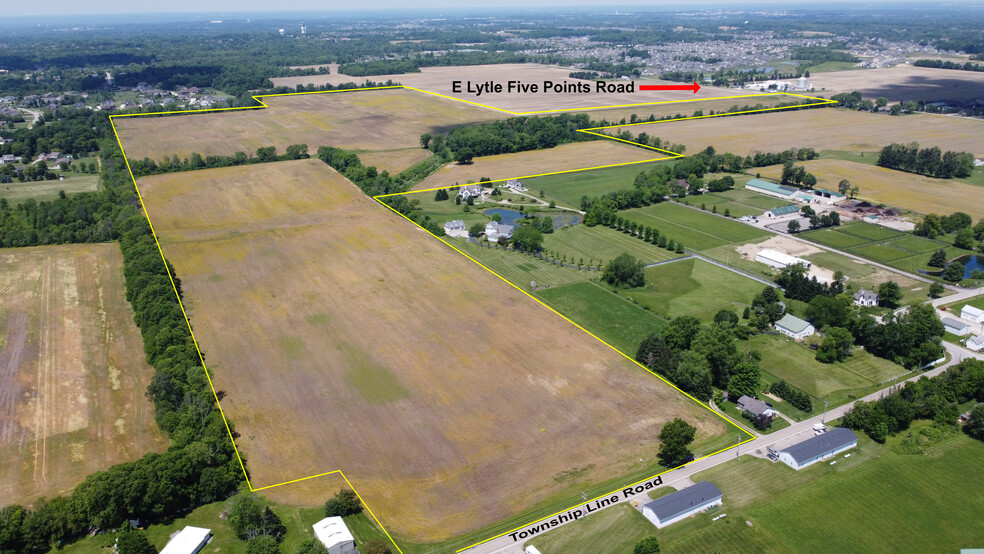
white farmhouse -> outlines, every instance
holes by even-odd
[[[482,192],[482,187],[479,185],[465,185],[460,187],[458,191],[458,195],[462,200],[466,200],[470,197],[479,197]]]
[[[722,504],[722,492],[712,483],[705,480],[696,484],[653,501],[644,505],[641,513],[658,528],[662,528],[713,506]]]
[[[314,524],[313,527],[315,534],[318,539],[328,550],[328,554],[345,554],[357,552],[353,536],[345,524],[342,517],[328,517]]]
[[[801,442],[779,452],[778,459],[797,471],[815,463],[825,460],[841,452],[857,446],[857,435],[848,428],[837,427],[829,431]]]
[[[448,236],[462,238],[467,238],[468,234],[468,231],[463,220],[453,220],[445,223],[444,228],[445,234]]]
[[[858,292],[854,294],[854,303],[859,306],[877,306],[879,299],[879,295],[872,291],[861,288]]]
[[[161,551],[160,554],[196,554],[204,548],[211,538],[211,530],[206,528],[202,528],[191,526],[185,526],[178,534],[173,537]]]
[[[984,336],[974,336],[966,340],[966,347],[971,350],[978,352],[984,350]]]
[[[490,221],[486,226],[485,231],[488,241],[492,242],[496,242],[501,238],[509,239],[513,236],[514,226],[500,223],[495,221]]]
[[[781,269],[792,265],[801,264],[806,268],[811,267],[812,263],[806,260],[780,252],[768,249],[763,249],[756,254],[756,261],[765,264],[775,268]]]
[[[786,314],[774,324],[774,328],[781,333],[790,337],[796,340],[801,340],[814,334],[816,331],[813,325],[806,321],[789,314]]]
[[[984,323],[984,311],[971,305],[965,305],[961,310],[960,317],[963,319],[978,323]]]

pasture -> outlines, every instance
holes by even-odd
[[[746,116],[701,119],[697,120],[656,122],[651,124],[616,128],[607,131],[613,134],[628,129],[634,136],[641,132],[687,146],[687,152],[698,152],[710,145],[715,147],[718,153],[728,152],[745,156],[757,152],[780,152],[795,147],[811,147],[817,150],[831,149],[854,151],[869,151],[878,150],[892,142],[918,142],[922,147],[937,146],[942,150],[969,151],[979,157],[984,156],[984,123],[978,120],[921,114],[893,117],[888,115],[828,108],[818,108],[791,112],[775,112]],[[863,192],[866,184],[858,182],[859,186]],[[865,74],[860,71],[849,73]]]
[[[473,163],[462,165],[452,162],[439,169],[414,186],[414,191],[449,186],[459,183],[477,182],[483,176],[496,181],[555,172],[572,172],[604,165],[631,163],[670,156],[665,153],[615,141],[602,139],[597,141],[570,143],[547,149],[474,158]],[[528,188],[536,181],[524,179],[524,183]],[[635,169],[636,174],[643,169]],[[539,190],[530,188],[533,193]],[[568,201],[573,206],[579,205]]]
[[[85,174],[69,172],[64,172],[66,180],[55,180],[16,182],[0,184],[0,198],[6,198],[13,206],[25,200],[32,199],[38,201],[51,200],[57,198],[61,190],[69,195],[84,192],[93,192],[99,190],[99,176],[95,174]],[[63,172],[57,171],[60,175]]]
[[[818,410],[816,398],[829,401],[831,407],[850,401],[852,396],[859,398],[884,386],[885,382],[910,373],[905,368],[887,360],[876,357],[856,347],[847,361],[827,364],[815,361],[816,352],[807,346],[777,334],[755,335],[747,341],[748,346],[762,354],[760,364],[763,371],[784,380],[814,397],[814,411]],[[783,409],[785,403],[778,403],[777,409]],[[824,408],[820,401],[819,410]]]
[[[639,345],[648,334],[663,327],[666,322],[651,311],[646,310],[627,299],[625,294],[614,294],[608,287],[592,282],[580,282],[539,291],[535,295],[551,307],[630,357],[634,357]]]
[[[611,554],[631,554],[636,543],[648,536],[656,535],[657,528],[637,510],[628,504],[621,504],[601,511],[588,517],[563,526],[525,544],[531,544],[543,552],[603,552]]]
[[[223,407],[240,434],[236,442],[248,461],[253,487],[267,486],[340,468],[390,532],[410,543],[433,543],[482,529],[489,533],[526,515],[530,507],[572,501],[585,486],[649,468],[656,453],[652,439],[667,420],[680,416],[698,427],[698,443],[722,441],[726,423],[654,376],[370,198],[317,159],[146,177],[138,183],[165,253],[181,275],[186,307],[218,388],[224,391]],[[308,486],[283,485],[265,491],[275,502],[315,506],[335,491],[308,480]],[[200,203],[201,190],[209,190],[212,202]],[[575,482],[562,478],[574,470],[581,477]],[[530,264],[550,265],[526,256]]]
[[[850,222],[839,227],[807,231],[797,234],[802,238],[834,248],[906,271],[913,272],[920,270],[934,271],[939,269],[927,266],[931,253],[942,248],[947,252],[948,259],[952,259],[972,252],[957,248],[945,242],[930,239],[872,224],[861,222]],[[892,279],[898,281],[897,276],[892,275]]]
[[[737,221],[672,202],[664,202],[645,207],[627,210],[619,213],[625,218],[642,225],[656,228],[671,239],[683,243],[689,250],[702,251],[729,244],[741,243],[768,236],[771,234]]]
[[[817,187],[837,190],[838,183],[844,179],[859,187],[858,198],[878,204],[883,204],[920,213],[950,214],[957,211],[962,211],[972,216],[975,220],[984,217],[984,206],[978,199],[981,193],[981,187],[955,180],[937,179],[863,163],[839,159],[819,159],[799,163],[818,178]],[[764,177],[778,179],[782,171],[782,166],[770,166],[759,170]],[[920,140],[920,145],[931,146],[932,142]],[[979,132],[984,132],[983,123]],[[876,154],[872,162],[878,158]]]
[[[751,215],[759,215],[768,210],[791,203],[781,199],[760,194],[740,188],[736,188],[727,191],[712,193],[705,193],[700,195],[688,197],[687,200],[693,205],[698,206],[705,205],[706,209],[710,211],[716,208],[718,214],[724,214],[726,209],[730,216],[736,218]],[[705,180],[715,177],[709,176]]]
[[[185,158],[195,151],[203,155],[230,155],[240,150],[252,155],[259,147],[276,146],[280,154],[290,144],[307,144],[311,154],[324,145],[363,151],[388,151],[418,147],[420,134],[442,132],[459,125],[502,118],[501,113],[404,89],[387,89],[370,91],[332,92],[268,97],[262,98],[268,108],[260,109],[184,114],[178,116],[114,118],[114,123],[129,159],[151,158],[158,160],[167,155]],[[414,157],[403,153],[389,156],[386,164],[391,172],[404,169],[413,163]]]
[[[169,444],[154,422],[154,407],[144,394],[154,372],[144,359],[141,336],[133,321],[133,313],[124,296],[122,257],[117,243],[109,244],[34,247],[0,250],[0,288],[3,292],[0,325],[0,505],[34,502],[38,497],[64,495],[88,475],[121,462],[135,460],[148,453],[163,451]]]
[[[725,309],[733,311],[740,316],[745,307],[750,306],[755,295],[762,291],[765,285],[704,261],[693,258],[646,268],[646,286],[628,290],[624,294],[669,319],[685,315],[693,315],[709,323],[718,311]]]

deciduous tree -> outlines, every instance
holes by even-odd
[[[664,425],[658,437],[660,441],[660,448],[657,456],[661,464],[666,467],[676,467],[684,463],[692,454],[688,447],[695,438],[696,428],[678,417]]]

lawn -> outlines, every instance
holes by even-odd
[[[868,244],[870,241],[855,235],[840,232],[838,228],[828,228],[826,229],[812,230],[799,233],[798,236],[833,248],[844,250],[863,245]]]
[[[889,263],[902,258],[912,256],[911,252],[897,248],[889,244],[882,244],[874,243],[853,248],[851,252],[869,259],[883,263]]]
[[[551,307],[627,355],[634,358],[638,346],[648,334],[665,326],[666,322],[654,313],[646,310],[626,299],[624,295],[616,295],[605,286],[591,282],[582,282],[548,289],[540,292],[535,295]]]
[[[566,284],[581,282],[600,275],[600,272],[586,269],[581,270],[559,266],[526,254],[477,245],[464,239],[443,237],[442,240],[449,242],[461,251],[503,278],[528,292],[531,290],[531,282],[535,281],[538,287],[547,286],[554,287]]]
[[[628,253],[646,264],[662,261],[682,256],[640,239],[610,228],[602,226],[589,227],[584,225],[576,225],[558,229],[544,236],[544,250],[555,252],[560,256],[566,255],[568,260],[574,265],[582,258],[585,264],[592,265],[604,264],[623,253]]]
[[[548,197],[570,206],[579,207],[581,196],[595,197],[608,192],[632,188],[636,177],[639,173],[650,170],[658,164],[671,162],[649,162],[651,163],[638,164],[565,174],[525,179],[524,184],[529,190],[534,191],[544,190]]]
[[[55,171],[56,174],[64,174],[66,178],[64,181],[56,179],[52,180],[21,182],[16,182],[0,184],[0,198],[6,198],[13,206],[27,199],[33,199],[37,201],[57,199],[61,190],[70,195],[85,192],[91,192],[99,190],[99,174],[83,174],[79,173]]]
[[[947,306],[947,310],[952,313],[959,315],[960,311],[966,304],[980,309],[984,309],[984,295],[980,296],[976,296],[969,299],[952,304]]]
[[[753,298],[764,288],[762,284],[702,260],[693,258],[648,268],[646,272],[646,287],[628,290],[622,293],[656,312],[669,318],[693,314],[706,322],[712,321],[715,314],[722,309],[728,309],[740,315],[745,307],[750,306]]]
[[[728,401],[723,401],[715,404],[719,409],[732,419],[750,429],[754,429],[752,423],[744,418],[734,402]],[[770,434],[776,431],[789,427],[790,423],[780,416],[775,416],[772,423],[766,430],[755,430],[761,434]],[[761,400],[771,404],[776,404],[776,402],[770,398],[762,396]]]
[[[686,248],[698,251],[706,250],[727,244],[744,243],[769,235],[769,233],[730,219],[671,202],[664,202],[642,208],[627,210],[619,213],[628,219],[643,225],[657,228],[671,239],[683,242]]]
[[[764,211],[789,204],[788,201],[760,194],[740,188],[736,188],[726,191],[693,196],[686,199],[693,205],[705,204],[709,211],[716,205],[718,214],[722,214],[729,209],[729,215],[736,218],[748,215],[761,215]],[[715,175],[707,175],[704,180],[715,178]]]
[[[168,541],[171,534],[189,525],[211,529],[213,536],[211,542],[200,551],[205,554],[242,551],[246,545],[235,534],[226,518],[220,515],[229,509],[230,501],[220,501],[202,506],[185,515],[171,521],[149,526],[145,531],[148,540],[160,551]],[[272,509],[281,519],[287,531],[281,546],[281,552],[295,552],[302,542],[314,536],[312,525],[324,517],[324,507],[299,508],[291,506],[272,504]],[[354,536],[357,546],[362,547],[369,541],[377,539],[385,541],[388,545],[392,544],[366,513],[345,517],[345,523]],[[114,536],[107,533],[79,541],[63,549],[67,554],[105,554],[114,542]]]
[[[531,544],[544,553],[578,552],[587,553],[631,554],[636,543],[648,536],[656,535],[656,527],[640,512],[626,503],[603,510],[598,513],[559,528],[537,539],[527,542],[524,546]]]
[[[910,374],[905,368],[887,360],[874,356],[856,347],[848,361],[826,364],[815,361],[815,351],[806,346],[776,334],[755,335],[747,341],[748,345],[761,354],[760,366],[764,370],[813,396],[815,412],[823,409],[822,401],[818,407],[816,398],[828,401],[832,407],[862,396],[878,388],[881,383]]]

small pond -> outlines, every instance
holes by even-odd
[[[581,219],[581,215],[575,212],[562,211],[558,212],[540,212],[534,215],[538,217],[549,215],[553,220],[554,229],[558,229],[562,227],[574,225],[580,223]],[[519,220],[525,218],[527,214],[514,210],[501,208],[487,209],[483,213],[490,217],[495,214],[499,214],[502,219],[502,223],[512,225],[516,225]]]
[[[984,270],[984,256],[978,255],[965,255],[954,260],[947,266],[948,268],[950,264],[959,262],[964,265],[965,269],[963,277],[965,279],[969,279],[974,271],[979,271]],[[931,271],[919,270],[919,273],[936,276],[942,276],[946,268],[942,270],[936,271]]]

